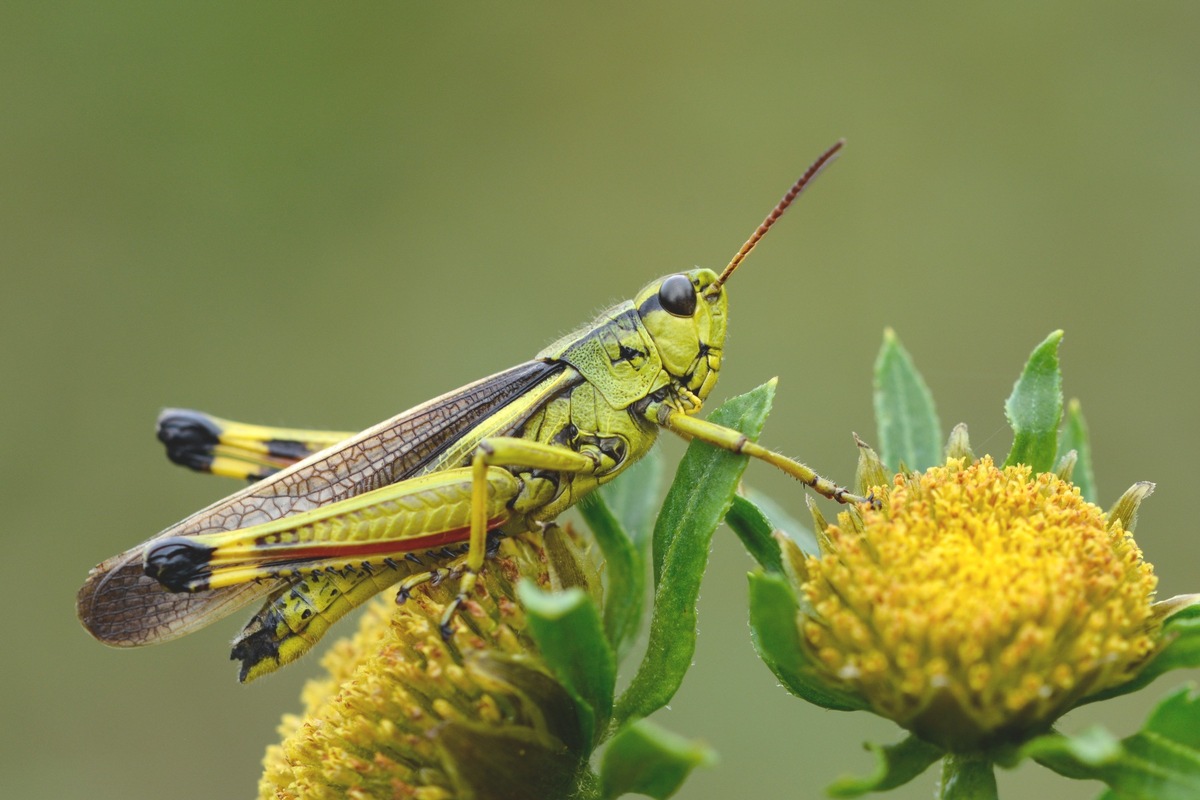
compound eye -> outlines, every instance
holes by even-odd
[[[659,302],[662,308],[672,315],[679,317],[691,317],[696,307],[696,293],[691,282],[685,275],[677,274],[669,277],[664,280],[658,293]]]

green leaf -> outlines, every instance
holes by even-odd
[[[802,646],[797,625],[798,603],[788,582],[781,575],[751,573],[749,577],[750,589],[749,609],[752,642],[760,657],[789,692],[811,703],[833,710],[860,710],[869,707],[864,700],[830,685],[811,664],[806,651]]]
[[[604,608],[605,632],[620,661],[626,655],[640,629],[645,597],[645,572],[646,554],[658,501],[663,469],[661,451],[652,448],[649,453],[631,466],[619,477],[585,498],[579,506],[580,512],[592,530],[605,559],[607,592]]]
[[[1006,415],[1014,432],[1014,443],[1003,465],[1027,464],[1037,473],[1053,470],[1057,448],[1057,436],[1063,408],[1062,381],[1058,356],[1058,349],[1064,333],[1060,330],[1053,333],[1033,350],[1005,405]]]
[[[900,343],[894,331],[889,328],[884,330],[884,341],[874,366],[874,403],[881,459],[895,473],[902,462],[909,469],[921,471],[942,462],[942,447],[943,437],[931,393],[907,352]]]
[[[719,524],[730,504],[749,457],[737,455],[693,439],[676,471],[676,475],[657,516],[652,539],[653,573],[656,588],[660,583],[665,560],[678,540],[691,538],[684,535],[693,520],[706,523],[713,518],[712,528]],[[709,417],[710,422],[737,430],[756,442],[774,399],[776,378],[767,383],[745,394],[734,397],[716,409]],[[729,488],[728,497],[722,489],[727,484]]]
[[[1184,687],[1164,699],[1151,714],[1141,731],[1118,742],[1105,732],[1093,729],[1075,737],[1054,734],[1036,738],[1021,747],[1020,756],[1030,757],[1067,778],[1103,780],[1121,800],[1194,800],[1200,796],[1200,698],[1194,684]]]
[[[605,637],[602,623],[596,607],[582,590],[574,589],[563,592],[545,592],[529,581],[522,581],[518,588],[518,596],[525,610],[529,629],[547,665],[580,705],[580,715],[587,741],[594,742],[597,733],[605,728],[611,715],[616,673],[615,656]]]
[[[870,792],[883,792],[904,785],[926,771],[928,767],[944,756],[944,751],[938,747],[911,736],[898,744],[882,746],[867,742],[864,747],[876,756],[876,769],[871,775],[860,778],[848,776],[840,778],[827,788],[827,793],[833,797],[857,797]]]
[[[563,747],[552,747],[532,729],[516,725],[493,725],[464,720],[451,720],[441,726],[434,741],[443,766],[456,790],[453,795],[481,800],[506,800],[535,797],[569,797],[583,767],[578,758]]]
[[[807,553],[818,553],[817,540],[810,527],[802,523],[794,517],[790,515],[784,507],[770,496],[749,486],[743,485],[744,496],[758,507],[770,521],[774,528],[783,531]]]
[[[1083,699],[1079,705],[1123,695],[1143,688],[1164,673],[1172,670],[1200,667],[1200,603],[1183,608],[1166,620],[1163,627],[1162,636],[1169,643],[1131,680]]]
[[[640,627],[645,591],[645,564],[643,552],[638,549],[609,503],[608,498],[599,491],[585,498],[579,506],[582,515],[592,531],[604,557],[607,589],[604,605],[604,629],[607,638],[619,661],[626,654]]]
[[[731,504],[735,489],[748,460],[746,456],[736,455],[694,439],[682,460],[658,517],[653,534],[655,598],[646,653],[633,679],[617,704],[616,718],[619,724],[631,718],[647,716],[670,701],[690,665],[695,648],[697,599],[713,533]],[[746,394],[732,399],[713,412],[710,421],[736,429],[756,440],[773,400],[775,382],[770,382]]]
[[[1017,750],[1015,758],[1005,766],[1014,768],[1022,758],[1031,758],[1065,777],[1077,780],[1086,780],[1094,778],[1093,767],[1120,760],[1123,753],[1121,742],[1112,734],[1101,727],[1093,726],[1075,735],[1065,736],[1057,732],[1029,740]]]
[[[779,545],[772,536],[774,528],[764,511],[746,497],[735,496],[725,520],[727,524],[741,540],[747,551],[763,568],[770,572],[781,573],[783,569],[782,557]]]
[[[715,753],[705,745],[679,737],[645,720],[639,720],[620,731],[608,746],[602,758],[600,770],[601,797],[615,798],[628,793],[638,793],[662,800],[671,796],[679,789],[691,770],[699,766],[711,766],[716,760]]]
[[[1072,482],[1079,488],[1084,499],[1093,503],[1098,502],[1098,493],[1096,488],[1088,430],[1081,409],[1080,403],[1076,398],[1068,402],[1066,413],[1066,420],[1059,443],[1056,461],[1072,450],[1076,452],[1078,460],[1073,471]]]
[[[595,494],[602,496],[610,509],[639,550],[643,550],[648,546],[655,516],[658,509],[665,463],[660,449],[652,448],[644,457],[625,470],[619,478],[600,487]]]
[[[544,719],[544,731],[557,742],[561,742],[573,753],[584,759],[588,758],[592,749],[592,728],[590,712],[586,729],[579,715],[580,706],[578,701],[557,678],[534,666],[533,660],[524,654],[508,654],[491,650],[479,650],[464,654],[464,666],[472,682],[486,691],[491,691],[494,685],[501,692],[521,698],[515,702],[537,708]]]
[[[1168,696],[1152,713],[1144,729],[1139,735],[1152,733],[1187,748],[1195,763],[1196,786],[1200,789],[1200,695],[1195,684],[1191,683],[1180,688],[1173,694]]]
[[[584,591],[598,607],[604,602],[603,589],[600,575],[591,559],[570,545],[568,533],[554,524],[549,524],[544,529],[543,538],[549,583],[549,588],[555,591],[562,591],[572,588],[578,588]]]

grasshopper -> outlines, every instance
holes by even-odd
[[[591,491],[612,479],[652,447],[660,428],[772,464],[825,496],[841,502],[863,501],[800,463],[766,449],[738,432],[695,417],[715,385],[722,362],[727,316],[726,281],[775,221],[842,148],[840,140],[807,169],[720,274],[702,268],[663,277],[540,352],[534,359],[441,396],[357,434],[268,428],[230,422],[194,412],[169,410],[159,418],[159,434],[174,461],[202,470],[256,482],[171,526],[153,538],[94,567],[77,597],[78,616],[91,634],[104,643],[125,648],[179,638],[258,599],[265,603],[234,642],[232,658],[242,661],[241,681],[269,672],[305,653],[334,621],[381,590],[399,582],[398,603],[420,584],[459,577],[458,592],[441,619],[442,634],[449,637],[456,610],[471,594],[488,553],[500,536],[541,529]]]

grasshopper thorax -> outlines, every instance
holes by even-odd
[[[718,377],[726,333],[727,305],[726,292],[719,284],[714,292],[706,291],[717,281],[717,273],[707,269],[697,269],[670,275],[649,284],[639,292],[634,301],[637,312],[659,355],[663,369],[680,395],[694,395],[701,403],[707,398]]]

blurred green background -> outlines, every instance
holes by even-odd
[[[969,422],[976,451],[1007,452],[1002,403],[1029,349],[1061,326],[1067,392],[1084,400],[1105,504],[1136,479],[1159,482],[1142,515],[1138,541],[1159,570],[1162,596],[1200,589],[1200,543],[1186,485],[1195,471],[1200,225],[1200,5],[1013,2],[995,6],[871,3],[607,4],[601,11],[555,5],[59,3],[6,3],[0,11],[0,338],[5,628],[0,703],[0,797],[250,797],[263,749],[318,663],[312,658],[256,685],[239,687],[226,648],[243,614],[176,643],[139,651],[112,651],[91,640],[73,618],[74,592],[91,566],[237,487],[169,466],[151,432],[159,408],[181,404],[252,422],[356,429],[522,359],[656,276],[695,265],[721,268],[805,165],[841,135],[850,139],[843,157],[775,229],[732,282],[732,336],[716,401],[780,375],[780,395],[764,439],[845,482],[853,476],[852,430],[873,437],[870,370],[885,325],[894,326],[934,389],[943,423]],[[745,574],[752,564],[728,532],[719,533],[702,593],[697,663],[661,724],[714,745],[723,762],[689,781],[682,798],[813,797],[838,773],[869,769],[859,742],[898,740],[894,726],[866,716],[821,711],[789,698],[752,653],[746,625]],[[1127,734],[1180,675],[1135,697],[1068,716],[1066,730],[1100,722]],[[1000,776],[1003,797],[1094,798],[1097,784],[1072,784],[1029,766]],[[748,477],[802,514],[797,487],[753,465]],[[931,774],[894,796],[930,797]]]

